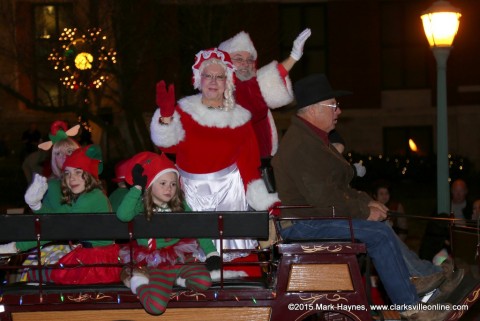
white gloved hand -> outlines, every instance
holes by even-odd
[[[28,188],[24,196],[25,202],[29,205],[32,210],[39,210],[42,205],[41,201],[48,188],[47,180],[45,177],[38,174],[35,174],[32,184]]]
[[[302,57],[304,45],[306,41],[311,35],[311,29],[307,28],[299,34],[293,43],[293,47],[291,52],[290,55],[294,60],[298,61]]]
[[[366,170],[365,165],[364,167],[362,163],[354,163],[353,165],[356,171],[356,175],[359,177],[363,177],[366,173]]]
[[[16,242],[11,242],[6,244],[0,245],[0,254],[13,254],[18,252],[18,251],[16,247]]]

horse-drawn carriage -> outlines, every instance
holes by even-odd
[[[358,257],[366,252],[365,244],[356,242],[353,233],[350,240],[323,240],[304,242],[291,242],[280,240],[264,250],[250,250],[258,255],[259,261],[241,264],[259,265],[263,276],[256,278],[249,277],[228,279],[221,273],[218,281],[205,292],[193,292],[180,287],[175,288],[166,311],[160,318],[164,320],[263,320],[372,320],[372,315],[359,268]],[[148,222],[140,216],[130,223],[122,223],[112,214],[38,215],[0,215],[0,242],[32,240],[37,240],[37,251],[41,251],[40,242],[44,240],[67,241],[86,239],[96,240],[101,239],[125,240],[126,245],[136,238],[155,237],[207,237],[216,239],[235,238],[269,239],[269,216],[267,212],[225,212],[156,214],[152,221]],[[118,320],[134,320],[138,321],[157,320],[159,316],[153,316],[145,312],[136,296],[121,283],[83,285],[33,284],[18,281],[17,273],[23,269],[72,268],[76,266],[40,265],[23,266],[17,254],[16,256],[4,256],[0,271],[5,271],[5,281],[0,288],[0,321],[63,320],[75,321],[84,320],[111,321]],[[480,293],[480,286],[470,286],[468,293],[458,294],[457,303],[472,307]],[[458,320],[467,312],[453,310],[448,320]],[[77,267],[86,267],[80,261]],[[470,231],[461,231],[470,235]],[[235,263],[223,263],[227,266]]]

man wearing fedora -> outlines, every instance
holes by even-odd
[[[420,302],[417,291],[410,280],[410,274],[402,254],[402,249],[392,229],[382,222],[387,216],[387,208],[382,204],[371,199],[366,193],[355,190],[348,185],[355,174],[352,167],[338,151],[329,143],[328,133],[334,129],[341,111],[336,98],[352,94],[347,91],[336,91],[332,89],[326,76],[322,74],[315,74],[302,79],[293,85],[297,104],[297,111],[288,130],[282,139],[277,153],[272,160],[279,195],[283,205],[299,205],[306,204],[313,205],[312,209],[302,212],[310,216],[332,216],[332,211],[336,216],[351,217],[355,238],[366,244],[367,249],[390,300],[395,304],[415,305]],[[301,220],[281,230],[283,239],[318,239],[323,238],[350,239],[350,226],[348,220]],[[400,314],[408,319],[423,320],[442,320],[448,315],[449,311],[426,310],[420,309],[403,309]]]

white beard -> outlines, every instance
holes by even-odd
[[[241,81],[245,81],[249,80],[255,76],[255,72],[252,72],[247,75],[238,73],[237,71],[235,74],[237,78]]]

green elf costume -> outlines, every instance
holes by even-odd
[[[220,257],[211,239],[196,239],[158,238],[156,239],[137,239],[138,247],[133,248],[133,263],[144,268],[131,269],[127,266],[122,273],[122,279],[127,287],[131,288],[132,292],[137,295],[146,311],[151,314],[159,315],[165,312],[175,282],[180,285],[194,291],[202,291],[208,289],[211,285],[211,279],[209,271],[220,269],[221,263]],[[129,222],[137,215],[145,211],[142,195],[142,190],[149,190],[159,177],[168,172],[174,172],[177,176],[177,189],[172,199],[176,197],[183,203],[182,211],[190,211],[188,205],[183,201],[181,191],[178,185],[178,171],[173,163],[164,154],[160,155],[150,152],[143,152],[134,156],[129,162],[131,171],[127,172],[126,181],[132,186],[117,211],[117,217],[122,221]],[[206,256],[206,265],[196,265],[183,264],[194,262],[194,256],[202,250]],[[161,207],[155,205],[154,213],[163,212],[172,212],[170,201]],[[123,262],[130,262],[130,251],[127,247],[120,250],[120,257]],[[145,195],[149,195],[146,191]]]
[[[51,156],[50,169],[52,173],[47,181],[48,188],[42,200],[42,204],[49,208],[55,209],[60,207],[62,198],[61,187],[61,181],[63,158],[59,158],[58,154],[68,154],[68,151],[73,151],[81,146],[72,137],[77,136],[80,126],[78,124],[68,129],[67,123],[60,120],[55,120],[51,125],[49,135],[50,140],[39,144],[37,148],[47,151],[51,151]],[[45,246],[41,250],[41,260],[42,264],[53,264],[57,263],[59,259],[70,252],[72,248],[67,244],[58,243]],[[36,250],[30,253],[23,263],[24,266],[37,265],[38,259]],[[25,269],[21,275],[20,281],[27,281],[27,274],[30,269]],[[62,160],[62,165],[57,161]]]
[[[49,136],[50,140],[42,143],[38,145],[39,148],[46,151],[52,150],[52,156],[51,154],[52,162],[51,167],[52,171],[52,175],[48,180],[48,189],[42,201],[43,205],[54,209],[61,206],[62,193],[61,192],[61,168],[56,169],[58,166],[55,161],[55,156],[53,154],[58,146],[76,146],[74,149],[81,147],[76,141],[71,138],[77,135],[80,127],[78,124],[68,129],[67,124],[63,121],[58,120],[53,122],[50,128]]]
[[[119,186],[109,195],[109,199],[113,210],[115,213],[129,190],[126,184],[125,180],[126,172],[128,164],[128,159],[125,159],[118,162],[115,166],[115,178],[112,179],[112,182],[116,183]]]
[[[95,145],[90,145],[76,150],[67,157],[63,165],[63,170],[68,167],[83,169],[82,177],[86,182],[89,175],[92,183],[81,192],[73,195],[71,201],[56,208],[51,208],[41,203],[47,188],[46,178],[37,174],[25,195],[25,199],[35,213],[68,213],[72,214],[81,213],[111,213],[111,207],[108,199],[102,189],[98,176],[102,170],[101,155],[99,147]],[[75,267],[48,269],[41,269],[42,281],[63,284],[91,284],[120,282],[121,267],[81,267],[81,265],[100,264],[117,264],[119,248],[112,240],[96,240],[94,241],[83,241],[73,250],[59,259],[58,264],[62,266],[75,265]],[[0,248],[0,253],[11,253],[28,250],[36,246],[36,241],[31,242],[12,242]],[[40,276],[37,270],[28,272],[28,280],[39,281]],[[48,243],[45,240],[42,244]]]

